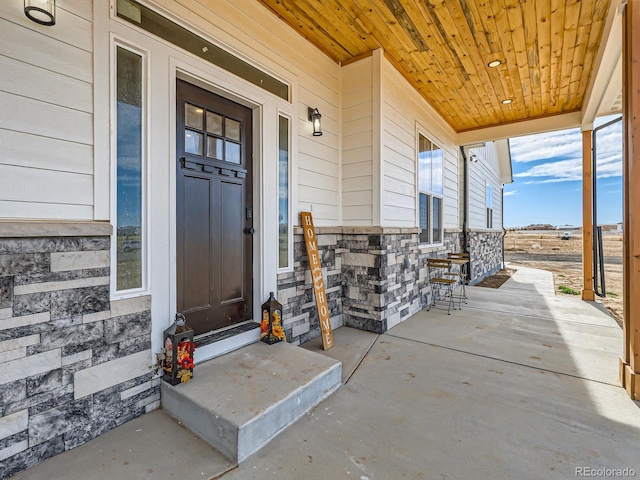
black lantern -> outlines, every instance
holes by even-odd
[[[282,341],[286,341],[285,333],[282,324],[282,306],[277,300],[272,292],[270,292],[269,298],[262,306],[261,335],[261,340],[270,345]]]
[[[164,331],[163,339],[164,343],[163,380],[173,385],[188,382],[193,376],[195,343],[194,345],[194,332],[187,324],[183,314],[177,313],[173,324]]]

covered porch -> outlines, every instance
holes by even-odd
[[[518,272],[498,290],[469,286],[469,303],[449,316],[443,311],[421,312],[381,335],[343,327],[335,331],[336,347],[325,352],[342,361],[344,386],[237,468],[161,411],[145,415],[74,450],[55,457],[15,477],[19,480],[59,479],[152,478],[161,469],[166,478],[284,478],[324,479],[329,478],[568,478],[603,470],[607,475],[632,476],[640,471],[636,442],[640,429],[640,404],[629,399],[617,383],[618,358],[622,334],[616,322],[596,304],[554,295],[550,273],[518,266]],[[166,449],[166,437],[179,438],[180,448]],[[312,341],[303,346],[320,353],[320,342]]]

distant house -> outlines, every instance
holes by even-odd
[[[538,231],[545,230],[552,230],[560,228],[560,229],[563,227],[554,227],[553,225],[547,224],[531,224],[533,225],[529,225],[524,228],[526,230]]]

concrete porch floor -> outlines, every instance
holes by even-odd
[[[206,479],[221,475],[224,480],[247,479],[360,479],[478,478],[559,479],[573,478],[590,469],[630,469],[640,476],[640,457],[637,443],[640,436],[640,404],[630,400],[617,382],[618,360],[622,346],[622,330],[597,305],[554,295],[551,273],[518,266],[517,274],[498,290],[468,287],[468,304],[448,315],[443,310],[422,311],[380,336],[345,328],[335,330],[335,348],[325,353],[343,362],[344,386],[238,467],[234,467],[161,411],[143,416],[76,449],[53,458],[14,477],[18,479]],[[320,351],[318,344],[311,342],[304,347]]]

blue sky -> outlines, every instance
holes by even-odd
[[[504,187],[504,227],[516,227],[539,223],[548,223],[554,225],[582,225],[582,151],[581,134],[579,128],[510,139],[514,182]],[[598,224],[610,224],[622,222],[622,124],[620,122],[599,131],[597,141],[597,168]],[[595,127],[619,117],[618,115],[599,118],[596,122]]]

